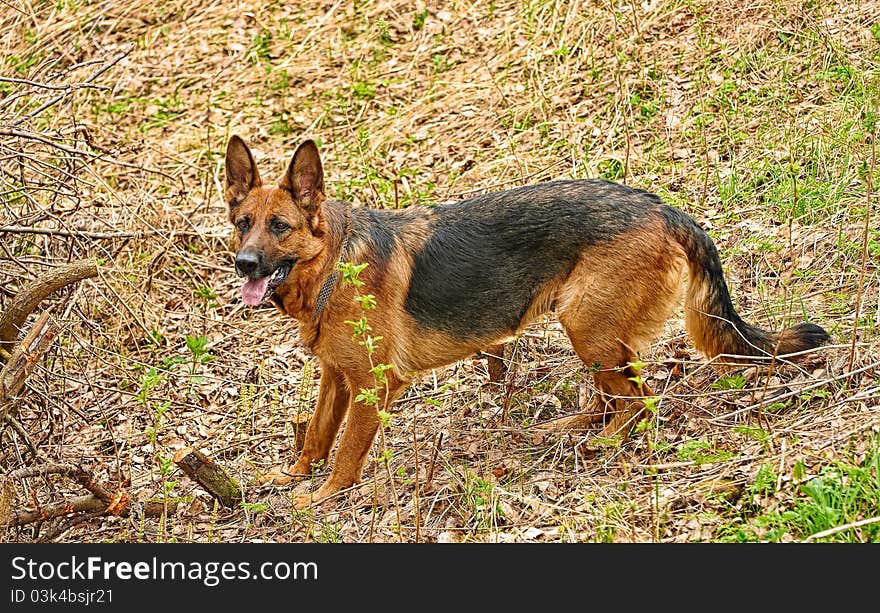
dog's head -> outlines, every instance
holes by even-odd
[[[317,147],[313,141],[307,140],[299,146],[277,187],[263,187],[252,153],[241,138],[233,135],[228,142],[225,162],[226,184],[226,199],[229,209],[229,218],[239,236],[239,245],[235,259],[235,268],[238,275],[246,279],[241,290],[242,298],[246,305],[256,306],[286,281],[299,264],[309,262],[321,252],[326,228],[321,205],[325,198],[323,183],[323,171]]]

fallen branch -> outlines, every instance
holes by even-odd
[[[243,497],[240,484],[229,476],[222,467],[199,451],[187,446],[175,453],[173,460],[186,474],[226,507],[234,507],[242,501]]]
[[[135,506],[128,501],[124,507],[117,506],[110,510],[111,506],[105,501],[93,495],[84,495],[60,502],[46,505],[37,509],[24,511],[10,510],[9,518],[0,518],[0,526],[7,527],[14,527],[61,517],[70,516],[77,513],[95,513],[99,515],[106,515],[111,514],[124,517],[129,516]],[[158,517],[166,513],[173,513],[176,509],[178,503],[170,500],[167,504],[163,502],[148,502],[143,504],[143,515],[147,517]]]
[[[57,326],[49,318],[49,312],[44,312],[20,344],[16,348],[0,372],[0,421],[5,421],[10,412],[13,402],[21,392],[27,378],[35,366],[40,357],[48,348],[57,334]]]
[[[11,472],[7,478],[17,479],[54,474],[71,477],[75,481],[94,495],[106,503],[111,502],[116,495],[94,479],[90,473],[81,467],[77,466],[61,464],[44,464],[44,465],[29,467],[24,467]]]
[[[827,385],[834,382],[852,378],[853,376],[880,366],[880,359],[865,366],[844,373],[840,375],[833,375],[829,377],[818,379],[813,383],[775,396],[773,398],[731,411],[722,415],[707,419],[708,423],[721,423],[740,414],[745,413],[762,408],[776,402],[780,402],[794,396],[799,396],[804,393]]]
[[[16,295],[11,301],[9,305],[0,315],[0,350],[10,351],[22,325],[30,313],[50,294],[68,285],[79,281],[83,279],[97,276],[97,266],[92,260],[82,260],[68,264],[53,271],[36,281]]]
[[[75,526],[89,521],[100,516],[102,514],[98,511],[89,513],[82,513],[57,522],[42,534],[35,542],[40,543],[52,542],[56,538],[60,536],[65,532]]]
[[[128,516],[139,503],[132,504],[131,496],[123,490],[112,491],[95,479],[90,472],[78,466],[59,464],[46,464],[37,466],[24,467],[11,472],[7,477],[6,485],[13,480],[55,474],[70,477],[92,494],[80,496],[71,499],[23,511],[8,508],[6,517],[0,517],[0,527],[12,527],[82,513],[101,515]],[[148,502],[143,505],[143,515],[156,517],[176,510],[177,502]]]

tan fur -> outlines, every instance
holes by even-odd
[[[707,304],[710,300],[708,284],[699,282],[699,278],[693,278],[688,285],[685,312],[685,325],[688,333],[694,341],[697,348],[707,356],[712,357],[728,351],[727,339],[716,335],[713,328],[710,324],[711,320],[704,314],[702,305]]]
[[[623,432],[625,425],[631,423],[644,406],[635,399],[654,393],[645,386],[639,387],[630,379],[636,375],[627,364],[636,361],[638,352],[657,336],[678,300],[680,293],[684,254],[680,246],[665,234],[660,223],[653,223],[621,235],[607,245],[592,248],[585,253],[560,290],[557,308],[558,316],[576,352],[588,368],[596,368],[594,382],[599,393],[594,402],[595,420],[610,412],[613,418],[602,433],[607,436]]]

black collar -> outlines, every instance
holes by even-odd
[[[333,291],[340,276],[339,266],[344,260],[349,243],[350,237],[350,231],[349,215],[346,214],[342,245],[340,251],[339,258],[332,273],[326,279],[318,294],[313,321],[319,318],[327,303]]]

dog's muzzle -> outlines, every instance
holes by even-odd
[[[285,281],[297,259],[295,257],[282,261],[272,268],[267,267],[261,252],[253,249],[246,249],[236,253],[235,268],[238,275],[247,278],[241,289],[242,301],[249,306],[256,306],[268,298],[275,289]]]

